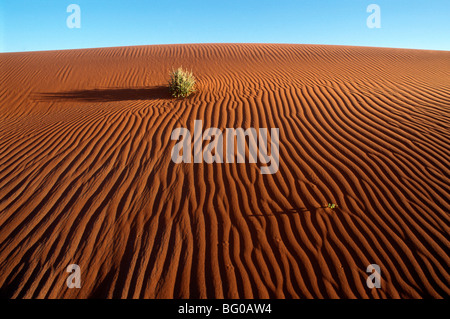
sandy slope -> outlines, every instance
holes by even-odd
[[[449,258],[450,204],[450,52],[351,47],[339,46],[212,44],[204,45],[174,45],[0,54],[0,289],[2,296],[50,298],[63,297],[190,298],[391,298],[448,297],[450,292]],[[192,130],[195,119],[202,119],[204,128],[280,128],[280,170],[274,175],[260,175],[260,164],[174,164],[171,160],[171,131],[178,126]],[[169,98],[166,87],[168,69],[180,66],[191,68],[199,79],[197,95],[182,101]],[[366,288],[366,267],[373,262],[381,266],[382,289]],[[66,266],[75,263],[82,268],[82,289],[68,289]],[[338,210],[324,208],[328,202],[338,203]]]

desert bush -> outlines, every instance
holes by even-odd
[[[186,97],[195,92],[195,86],[196,80],[192,73],[184,70],[180,66],[179,68],[170,72],[169,88],[172,96],[179,98],[180,97]]]

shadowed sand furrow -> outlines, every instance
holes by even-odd
[[[200,45],[166,45],[0,54],[0,258],[0,295],[18,298],[188,298],[447,298],[449,294],[450,169],[450,111],[449,52],[331,46],[272,44],[204,44]],[[261,163],[250,163],[247,138],[245,163],[174,163],[171,159],[173,128],[186,127],[194,137],[194,120],[202,120],[203,131],[214,126],[224,134],[227,128],[280,128],[280,164],[276,175],[260,175]],[[172,99],[167,92],[167,72],[181,65],[195,72],[198,91],[187,99]],[[366,267],[373,262],[381,266],[382,289],[368,289]],[[79,264],[82,274],[82,289],[67,289],[68,264]],[[339,204],[334,210],[325,207],[330,202]]]

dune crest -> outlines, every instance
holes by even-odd
[[[15,298],[418,298],[426,297],[443,298],[449,297],[450,125],[450,52],[337,46],[262,44],[200,44],[196,45],[165,45],[0,54],[0,295]],[[194,132],[194,120],[201,120],[205,128],[279,128],[279,169],[275,174],[261,175],[259,163],[174,163],[170,155],[176,141],[171,140],[171,132],[179,126]],[[198,92],[185,100],[172,99],[166,87],[170,68],[181,66],[193,71],[198,81]],[[366,267],[371,264],[381,266],[381,289],[368,289]],[[76,263],[81,269],[81,289],[68,289],[66,267]],[[327,209],[327,203],[337,203],[339,208]]]

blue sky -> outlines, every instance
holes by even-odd
[[[0,0],[0,52],[10,52],[154,44],[191,43],[292,43],[350,45],[445,50],[450,50],[450,0],[262,0],[161,0],[157,1],[147,0]],[[366,11],[368,4],[378,4],[381,10],[381,28],[367,28],[366,21],[369,15]],[[66,19],[71,13],[65,11],[70,4],[78,4],[81,9],[81,28],[67,28]]]

